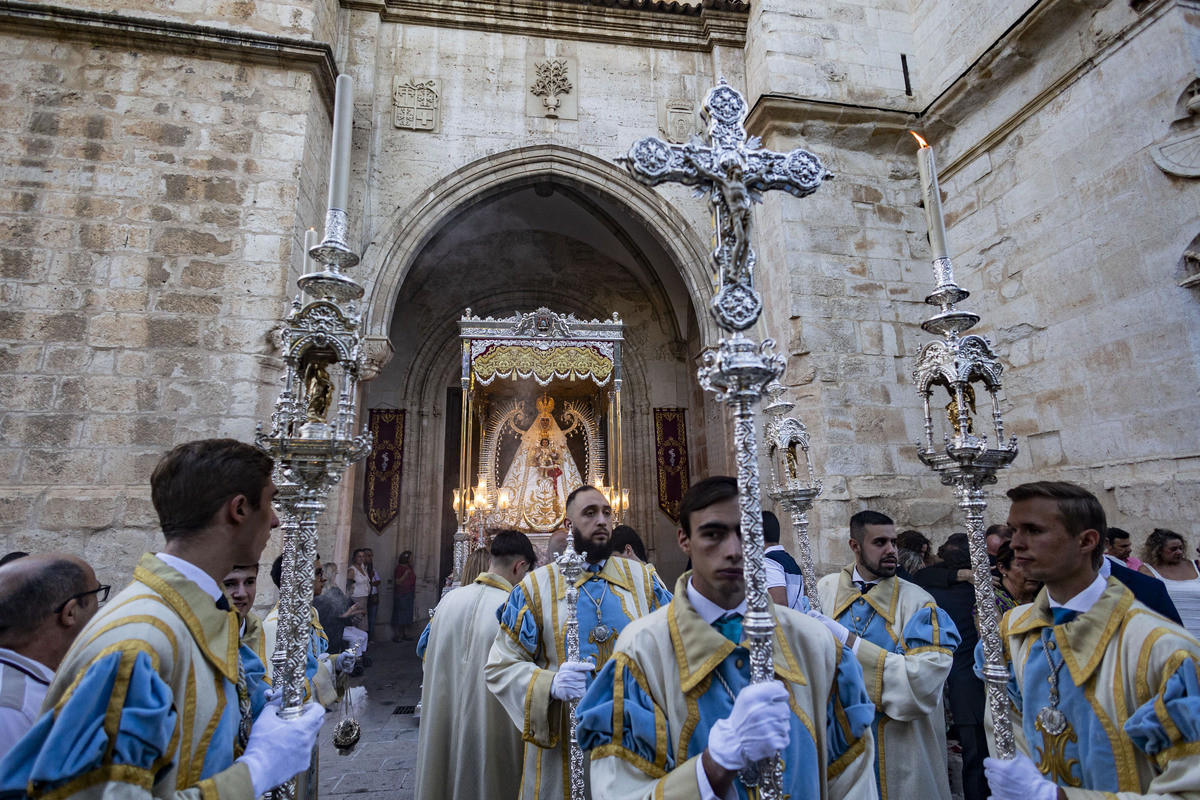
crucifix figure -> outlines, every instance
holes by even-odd
[[[695,187],[697,195],[708,194],[715,218],[717,245],[711,255],[719,287],[711,303],[719,326],[734,333],[753,326],[761,312],[761,300],[753,285],[754,252],[751,241],[752,224],[751,204],[762,200],[761,192],[779,189],[801,198],[813,193],[825,179],[833,178],[814,154],[799,148],[783,154],[760,148],[758,137],[748,137],[744,124],[749,109],[741,95],[722,80],[706,97],[702,113],[708,125],[708,143],[694,141],[680,146],[651,137],[636,141],[623,161],[634,178],[648,186],[674,182]]]

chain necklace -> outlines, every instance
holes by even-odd
[[[615,636],[615,630],[603,622],[601,607],[608,590],[608,581],[601,579],[603,587],[599,601],[592,597],[585,582],[580,587],[588,597],[595,604],[596,624],[592,629],[590,637],[597,644],[605,643]]]
[[[1050,686],[1049,693],[1049,705],[1043,707],[1037,712],[1036,719],[1041,728],[1053,737],[1063,733],[1068,726],[1065,715],[1058,707],[1060,697],[1059,692],[1059,672],[1065,663],[1065,659],[1061,659],[1056,663],[1051,655],[1051,651],[1055,645],[1049,638],[1050,629],[1043,629],[1041,636],[1044,650],[1050,669],[1048,680]]]
[[[856,618],[852,614],[849,621],[854,634],[861,638],[866,638],[866,632],[877,613],[877,609],[872,605],[870,614],[867,618],[862,630],[860,631],[856,622]]]

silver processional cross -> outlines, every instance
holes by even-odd
[[[773,680],[772,634],[774,624],[768,610],[758,460],[753,408],[769,383],[783,374],[785,360],[773,353],[773,340],[756,343],[741,333],[756,323],[762,311],[762,300],[755,288],[751,206],[768,190],[781,190],[800,198],[812,194],[831,175],[814,154],[799,148],[783,154],[759,148],[758,137],[748,138],[744,125],[748,110],[744,97],[722,81],[707,94],[702,111],[708,125],[708,143],[671,144],[652,137],[636,141],[623,162],[634,178],[648,186],[677,182],[695,187],[697,196],[708,195],[714,216],[716,246],[710,255],[717,285],[710,308],[719,326],[733,335],[720,341],[717,352],[707,352],[698,376],[702,386],[732,408],[746,585],[747,612],[743,626],[750,643],[751,680],[754,684]],[[742,773],[742,782],[760,798],[782,800],[782,768],[778,757],[760,762]]]

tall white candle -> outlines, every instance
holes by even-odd
[[[312,227],[305,232],[304,241],[303,274],[307,274],[320,271],[321,267],[317,263],[309,254],[312,248],[316,247],[320,242],[320,236]]]
[[[353,79],[349,76],[344,74],[337,77],[328,194],[328,209],[347,210],[352,132],[353,106]]]
[[[919,135],[910,131],[921,145],[918,154],[918,167],[924,202],[924,206],[931,249],[932,259],[936,260],[948,257],[948,252],[943,214],[940,198],[940,191],[938,186],[934,151]]]

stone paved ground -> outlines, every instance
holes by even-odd
[[[414,793],[418,722],[414,716],[392,714],[397,706],[413,706],[419,702],[422,676],[421,662],[415,654],[415,642],[394,643],[390,642],[372,642],[370,649],[373,665],[355,684],[366,686],[368,695],[366,709],[358,719],[361,726],[361,741],[349,755],[339,755],[332,743],[333,729],[341,713],[329,713],[320,735],[319,796],[324,800],[412,800]]]

